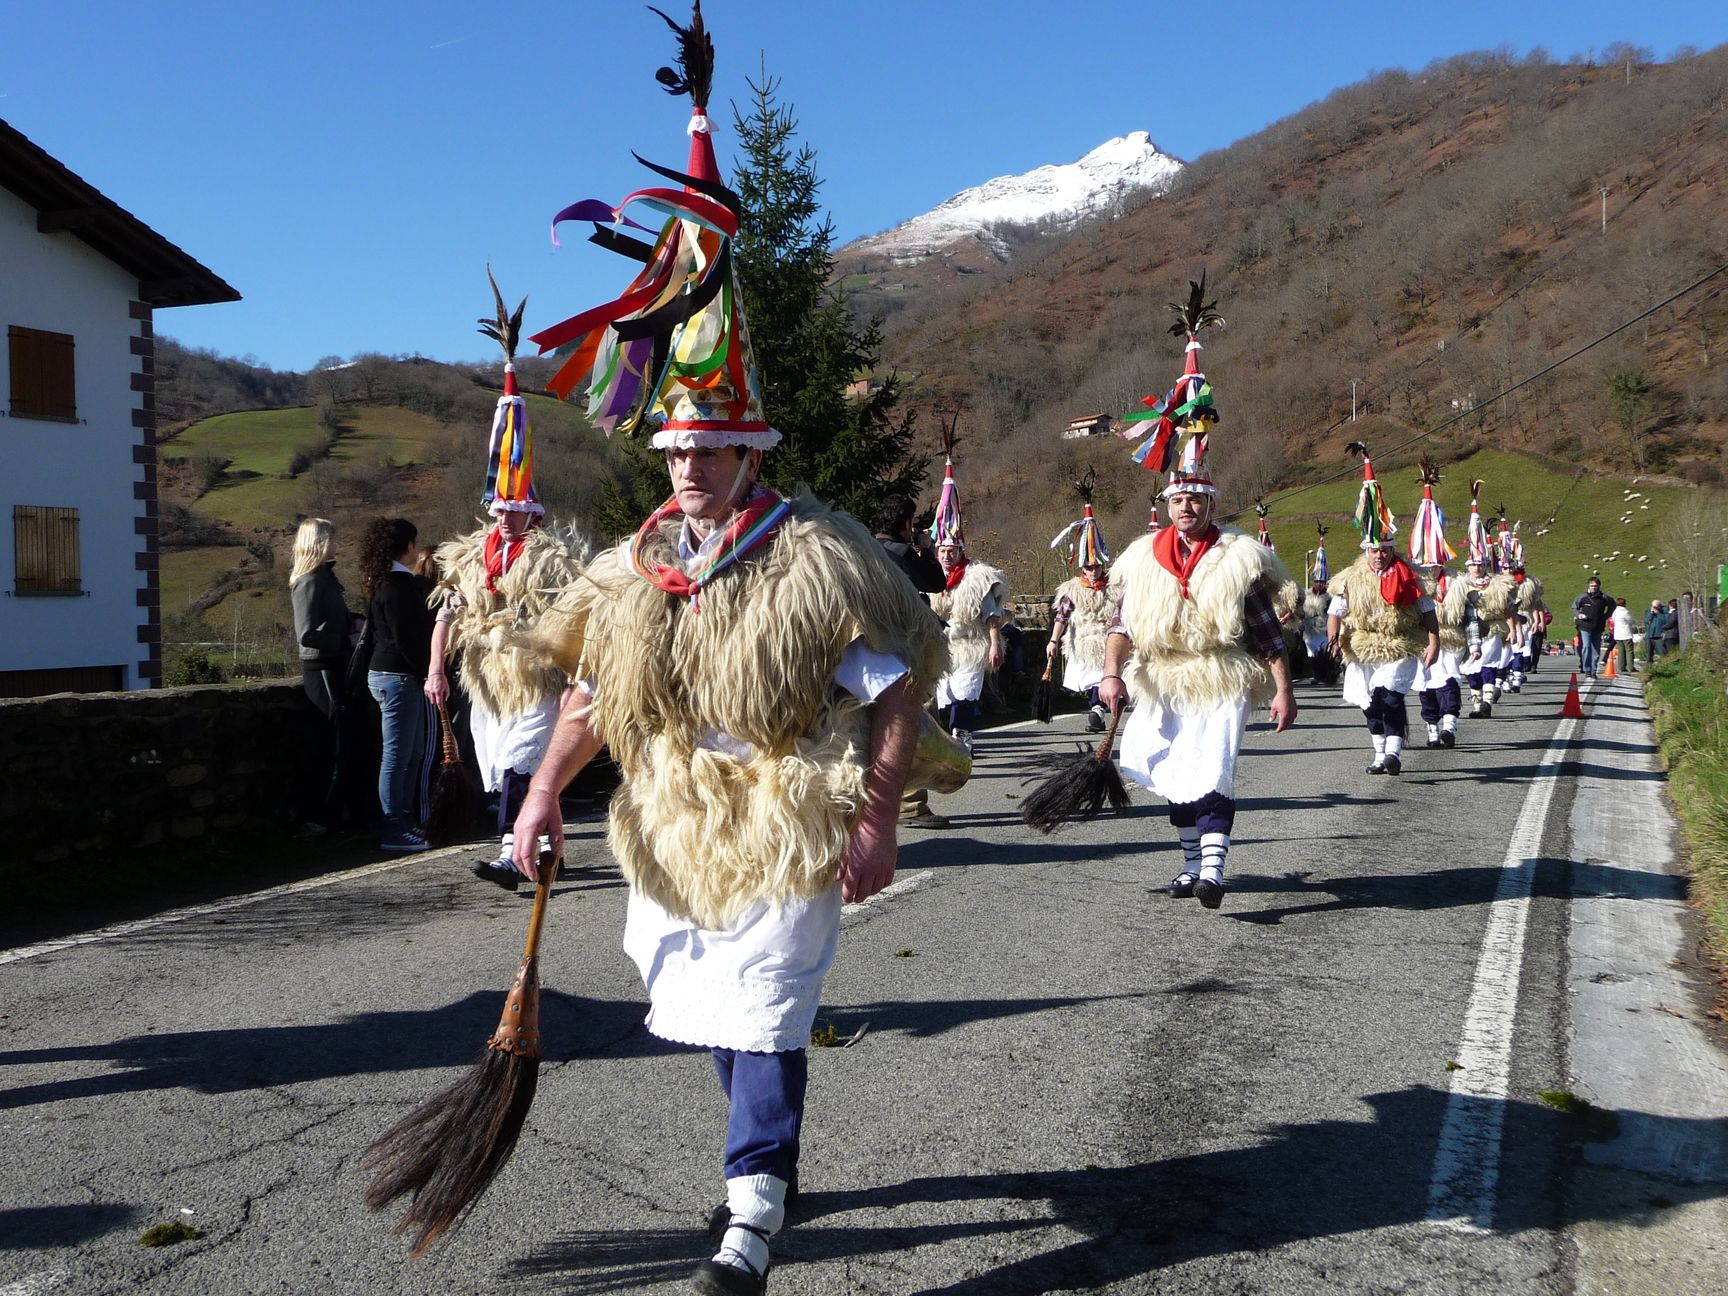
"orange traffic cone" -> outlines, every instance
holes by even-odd
[[[1572,672],[1568,690],[1562,709],[1558,714],[1558,718],[1585,718],[1585,714],[1582,708],[1578,685],[1577,672]]]
[[[1601,676],[1604,679],[1612,679],[1617,677],[1616,662],[1617,651],[1610,648],[1606,654],[1606,667]]]

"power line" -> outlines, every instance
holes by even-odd
[[[1728,272],[1728,264],[1723,264],[1647,309],[1536,372],[1449,418],[1433,428],[1420,432],[1380,452],[1381,456],[1392,454],[1417,442],[1434,436],[1543,377],[1666,307],[1717,277]],[[1278,496],[1279,503],[1352,475],[1358,470],[1352,466]],[[1325,429],[1328,434],[1351,420],[1346,416]]]

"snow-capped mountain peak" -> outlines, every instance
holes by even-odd
[[[881,234],[853,242],[843,252],[885,255],[901,265],[911,264],[937,254],[961,240],[981,240],[999,260],[1008,258],[1008,246],[991,232],[996,226],[1050,223],[1066,228],[1113,205],[1129,192],[1148,189],[1161,192],[1181,168],[1183,163],[1159,150],[1147,131],[1136,131],[1107,141],[1073,163],[1042,166],[1024,174],[998,177],[954,195],[929,212],[906,221]]]

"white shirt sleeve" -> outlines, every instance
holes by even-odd
[[[871,703],[897,681],[909,673],[908,664],[897,656],[876,651],[860,636],[847,645],[834,677],[835,683],[863,702]]]
[[[1348,615],[1348,601],[1343,595],[1333,595],[1327,607],[1327,615],[1342,618]]]

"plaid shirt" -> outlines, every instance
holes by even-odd
[[[1269,595],[1261,585],[1255,583],[1244,597],[1244,629],[1242,646],[1254,656],[1269,662],[1284,658],[1287,652],[1281,626]],[[1107,633],[1131,638],[1119,609],[1112,621]]]

